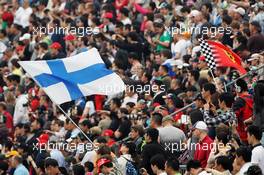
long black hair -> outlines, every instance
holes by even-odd
[[[128,154],[130,154],[132,159],[136,166],[138,166],[140,162],[140,160],[139,156],[136,151],[136,144],[132,142],[128,141],[130,142],[123,142],[122,144],[128,148]]]

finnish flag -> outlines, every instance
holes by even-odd
[[[125,91],[125,85],[121,78],[115,73],[111,70],[107,69],[97,50],[98,49],[93,48],[85,52],[80,53],[76,55],[62,59],[51,60],[45,61],[20,61],[19,63],[22,67],[43,89],[53,102],[57,104],[61,104],[70,101],[78,99],[84,96],[87,96],[95,94],[102,95],[113,95]]]

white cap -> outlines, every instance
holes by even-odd
[[[201,15],[201,12],[197,10],[192,10],[189,15],[189,17],[192,17]]]
[[[193,127],[193,128],[203,130],[208,130],[207,125],[206,123],[202,121],[199,121],[195,123]]]
[[[250,58],[249,57],[248,61],[258,60],[263,58],[263,56],[257,53],[253,54],[252,54]]]
[[[29,33],[25,33],[22,37],[19,38],[20,41],[25,40],[30,40],[31,36]]]
[[[245,9],[244,9],[241,7],[238,8],[234,10],[234,11],[238,13],[243,16],[244,16],[246,12]]]

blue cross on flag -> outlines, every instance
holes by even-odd
[[[93,48],[85,52],[80,53],[76,55],[62,59],[51,60],[45,61],[20,61],[19,63],[22,67],[44,90],[51,99],[53,101],[57,104],[61,104],[70,101],[78,99],[82,97],[95,94],[106,95],[113,95],[124,91],[125,87],[124,83],[120,77],[115,73],[111,70],[107,69],[97,50],[98,49]]]

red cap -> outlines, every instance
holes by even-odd
[[[98,169],[99,172],[97,173],[100,173],[100,167],[105,164],[111,162],[111,160],[104,158],[102,158],[98,160],[96,164],[99,170]]]
[[[201,61],[205,61],[205,57],[204,56],[200,56],[199,59]]]
[[[102,17],[103,18],[112,19],[113,18],[113,14],[111,12],[107,12],[103,14]]]
[[[61,49],[62,47],[60,43],[56,42],[52,43],[50,46],[50,48],[57,49]]]
[[[41,134],[37,140],[38,140],[38,145],[41,145],[39,146],[46,144],[49,140],[49,135],[47,134]]]
[[[66,36],[65,35],[64,40],[68,41],[72,41],[76,39],[76,37],[74,35],[70,34]]]
[[[104,132],[102,134],[102,136],[107,136],[112,137],[114,133],[112,130],[108,129],[104,130]]]

